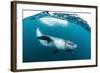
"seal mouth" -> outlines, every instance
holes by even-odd
[[[68,40],[69,41],[65,41],[66,45],[65,43],[66,48],[70,48],[70,50],[75,49],[73,48],[77,48],[77,45],[74,43]]]

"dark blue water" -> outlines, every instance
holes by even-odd
[[[39,19],[39,18],[44,17],[54,17],[47,14],[40,14],[42,13],[28,17],[24,19],[23,20],[23,62],[35,62],[48,61],[52,61],[69,60],[75,60],[90,59],[91,57],[91,33],[89,28],[89,32],[86,28],[88,28],[88,27],[87,23],[86,26],[85,23],[79,22],[78,23],[74,22],[73,21],[72,19],[67,21],[70,21],[68,22],[68,26],[67,27],[55,26],[51,27],[43,24]],[[78,47],[75,50],[71,51],[60,51],[54,54],[53,52],[55,48],[56,47],[48,47],[41,45],[41,44],[38,40],[36,36],[36,29],[39,28],[44,34],[52,36],[59,38],[61,38],[65,40],[70,40],[77,44]],[[82,24],[83,26],[81,26]],[[85,27],[83,27],[84,25]]]

